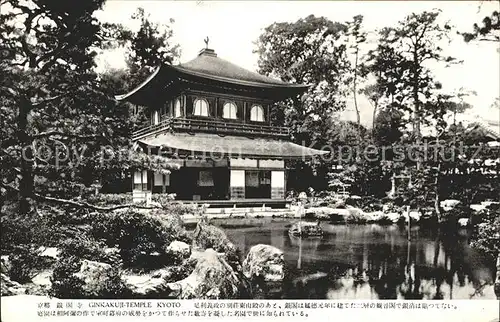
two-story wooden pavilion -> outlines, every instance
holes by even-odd
[[[150,193],[175,193],[178,200],[191,200],[219,204],[275,204],[284,203],[286,187],[286,175],[285,160],[298,158],[307,159],[325,152],[295,144],[289,141],[289,132],[287,128],[270,126],[270,107],[273,103],[301,94],[307,90],[307,86],[287,83],[249,71],[218,57],[213,49],[204,48],[195,59],[181,65],[161,65],[144,82],[127,94],[116,96],[117,100],[124,100],[136,105],[147,107],[150,124],[132,134],[137,148],[153,153],[159,152],[179,162],[180,168],[168,174],[135,171],[133,178],[133,191],[137,201]]]

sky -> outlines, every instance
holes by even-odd
[[[498,1],[316,1],[176,1],[158,0],[154,1],[108,0],[103,10],[96,15],[102,21],[121,23],[133,28],[130,17],[137,7],[143,7],[151,16],[151,20],[162,23],[167,23],[173,18],[174,41],[180,45],[181,51],[180,63],[192,60],[205,45],[203,40],[208,36],[210,40],[209,46],[215,50],[218,56],[250,70],[256,71],[258,56],[252,52],[256,47],[254,43],[265,27],[275,22],[292,22],[312,14],[326,17],[333,21],[344,22],[359,14],[364,16],[365,30],[370,31],[394,25],[408,14],[436,8],[442,10],[441,19],[448,21],[460,31],[471,31],[474,24],[499,7]],[[490,107],[496,97],[500,97],[500,58],[499,43],[479,41],[466,44],[457,34],[446,48],[446,53],[464,61],[461,65],[444,68],[433,68],[434,73],[447,92],[454,92],[461,88],[474,91],[478,94],[465,99],[475,107],[469,112],[470,116],[496,120],[500,118]],[[124,51],[115,51],[104,54],[98,61],[101,66],[120,67],[124,65]],[[364,97],[360,97],[358,101],[360,106],[362,124],[371,125],[373,108]],[[342,119],[355,120],[354,106],[349,98],[347,111],[341,114]]]

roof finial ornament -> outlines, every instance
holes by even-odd
[[[206,49],[208,49],[209,39],[208,35],[204,40],[204,41],[206,45]]]

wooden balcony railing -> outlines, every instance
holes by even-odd
[[[171,129],[175,132],[197,132],[221,134],[243,135],[269,137],[282,138],[286,138],[289,136],[289,132],[288,128],[275,126],[227,122],[215,120],[198,119],[184,118],[169,118],[163,120],[157,124],[146,127],[134,132],[132,135],[132,140],[137,140],[166,130]]]

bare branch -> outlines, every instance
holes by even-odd
[[[42,200],[55,203],[78,207],[79,208],[90,209],[98,211],[109,212],[121,209],[129,208],[146,209],[162,209],[163,207],[154,206],[150,207],[146,206],[142,206],[135,204],[129,204],[121,205],[110,207],[101,207],[97,206],[84,202],[78,202],[70,200],[51,197],[43,196],[35,193],[35,197]]]
[[[58,99],[66,95],[60,94],[61,95],[52,96],[34,103],[31,103],[32,108],[35,108],[39,106],[50,102]]]
[[[61,136],[75,138],[87,139],[91,139],[95,138],[102,137],[102,135],[93,134],[89,135],[81,135],[61,132],[56,130],[51,130],[53,131],[48,131],[39,133],[37,134],[31,135],[31,138],[40,138],[52,136]]]
[[[163,206],[142,206],[135,204],[130,204],[120,205],[109,207],[103,207],[97,206],[84,202],[79,202],[71,200],[52,197],[47,196],[43,196],[39,194],[34,193],[33,197],[37,199],[49,202],[71,206],[84,209],[90,209],[98,211],[109,212],[121,209],[129,208],[144,209],[163,209]],[[7,189],[14,191],[19,192],[19,189],[7,184],[0,182],[0,185]]]
[[[4,86],[0,86],[0,90],[6,91],[13,96],[18,96],[19,94],[18,92],[13,89],[14,88]]]

